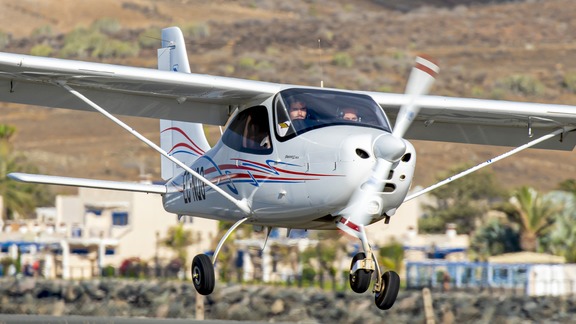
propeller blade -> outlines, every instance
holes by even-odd
[[[422,57],[416,57],[416,64],[412,70],[407,85],[405,93],[410,97],[408,104],[402,106],[396,120],[395,126],[393,130],[393,136],[402,138],[407,130],[420,110],[420,107],[415,104],[419,96],[427,94],[431,87],[439,71],[439,67],[429,59]]]
[[[365,235],[364,226],[369,224],[374,216],[382,215],[381,198],[379,194],[383,190],[393,165],[402,157],[406,150],[406,145],[403,137],[421,108],[416,105],[419,96],[427,94],[439,70],[438,66],[429,59],[419,56],[409,78],[406,89],[406,93],[410,98],[409,102],[401,108],[392,134],[382,135],[375,139],[373,148],[376,161],[370,178],[355,191],[343,212],[340,220],[337,224],[338,228],[350,234],[359,238]]]

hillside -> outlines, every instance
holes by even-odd
[[[65,35],[81,26],[86,28],[102,18],[112,18],[123,28],[115,37],[129,42],[141,35],[155,37],[150,28],[177,25],[187,31],[191,65],[194,72],[315,86],[322,80],[330,87],[402,92],[409,69],[416,54],[427,53],[439,61],[442,71],[431,93],[443,95],[576,104],[574,89],[566,85],[564,79],[576,73],[576,40],[574,35],[576,2],[569,0],[527,1],[402,1],[403,7],[394,6],[397,1],[275,1],[252,0],[236,1],[163,0],[85,1],[66,0],[20,1],[0,0],[0,34],[6,40],[3,51],[27,53],[37,44],[46,44],[53,48],[55,57],[65,46]],[[159,161],[157,154],[97,114],[0,104],[0,122],[14,125],[19,129],[14,144],[16,149],[24,153],[46,173],[85,177],[129,180],[136,179],[141,170],[158,179]],[[576,153],[531,150],[494,165],[493,169],[507,188],[530,185],[542,190],[553,189],[559,181],[576,176]],[[433,185],[435,173],[463,163],[479,163],[507,150],[503,148],[424,142],[415,142],[419,163],[414,184]],[[121,64],[154,67],[156,51],[152,48],[141,47],[136,55],[116,58],[81,56],[76,59],[112,62]],[[157,120],[122,118],[152,140],[158,141]],[[512,75],[518,75],[536,85],[528,91],[512,91],[509,84]]]

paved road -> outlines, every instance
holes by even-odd
[[[224,324],[233,323],[237,324],[242,322],[225,320],[207,320],[201,321],[190,319],[162,319],[140,318],[103,317],[85,316],[59,316],[27,315],[8,315],[0,314],[0,324],[40,323],[59,324],[139,324],[143,323],[178,324],[192,324],[196,323],[211,324]]]

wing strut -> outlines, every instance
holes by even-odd
[[[95,103],[77,91],[72,88],[62,81],[58,81],[55,83],[90,106],[115,123],[120,126],[146,144],[185,170],[233,203],[248,216],[251,212],[250,208],[246,199],[240,200],[236,199],[226,192],[202,176],[180,161],[167,153],[167,152],[151,141],[139,133]]]
[[[575,129],[576,127],[571,126],[561,128],[553,132],[536,139],[494,158],[488,160],[473,167],[446,179],[436,184],[410,195],[405,198],[404,202],[406,202],[438,188],[460,178],[465,176],[489,165],[493,163],[529,148],[542,142],[558,135],[562,135]]]

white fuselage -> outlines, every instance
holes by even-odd
[[[334,229],[337,215],[346,207],[352,194],[369,176],[376,160],[373,153],[373,141],[385,132],[379,129],[350,125],[334,125],[312,130],[281,142],[275,135],[271,136],[271,152],[265,155],[242,152],[231,148],[221,140],[192,164],[191,168],[236,198],[247,200],[252,212],[249,222],[255,225],[295,228]],[[164,197],[164,207],[168,212],[184,215],[191,215],[227,221],[235,221],[246,216],[231,202],[186,172],[182,172],[167,182],[168,192]],[[406,141],[407,150],[405,156],[411,156],[397,163],[382,195],[383,209],[390,216],[403,201],[408,191],[413,176],[416,157],[413,146]],[[272,116],[272,106],[266,105],[270,116]],[[274,121],[269,119],[269,125],[272,130]]]

